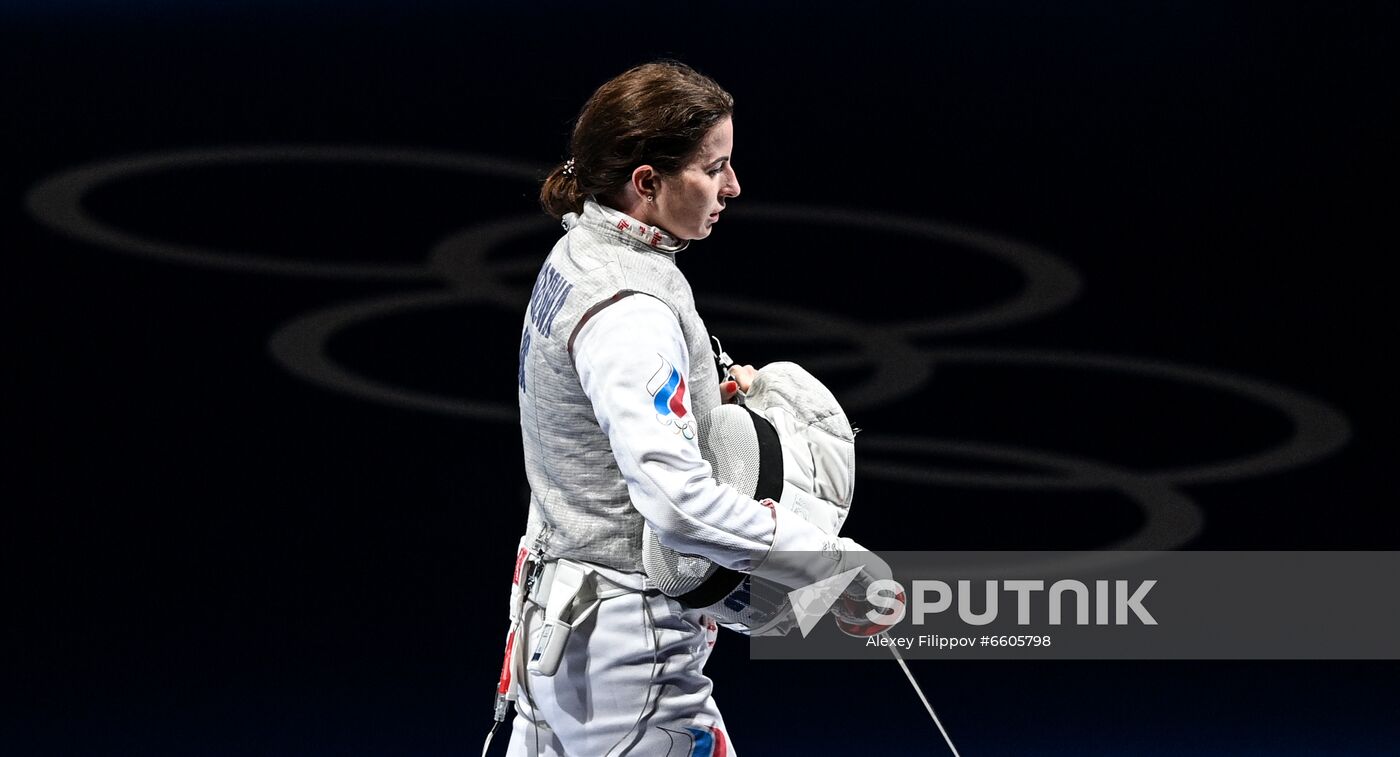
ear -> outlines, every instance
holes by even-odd
[[[644,164],[634,169],[631,179],[631,186],[637,198],[643,200],[648,197],[654,197],[658,191],[660,183],[658,175],[650,164]]]

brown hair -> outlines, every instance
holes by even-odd
[[[543,182],[539,201],[546,212],[557,219],[569,212],[581,212],[586,198],[594,194],[601,199],[629,185],[635,167],[649,163],[661,176],[679,172],[698,150],[706,133],[733,113],[733,97],[710,78],[677,61],[664,60],[636,66],[600,86],[585,103],[571,135],[572,168],[567,161],[556,167]]]

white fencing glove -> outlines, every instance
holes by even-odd
[[[795,589],[802,588],[856,568],[860,570],[831,609],[842,631],[853,636],[870,636],[888,630],[889,625],[871,620],[868,614],[873,610],[878,615],[895,618],[903,614],[898,611],[890,612],[871,603],[867,597],[869,588],[875,581],[892,579],[892,572],[885,561],[850,538],[830,535],[780,504],[771,507],[775,515],[775,529],[772,548],[752,574]],[[902,606],[905,597],[888,592],[884,596],[889,596]]]

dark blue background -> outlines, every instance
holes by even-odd
[[[175,148],[260,144],[383,145],[483,153],[548,166],[564,157],[570,120],[595,86],[633,63],[676,56],[714,76],[737,96],[735,163],[745,191],[718,232],[682,260],[698,292],[750,293],[871,321],[967,308],[1015,289],[1015,275],[980,258],[930,255],[869,234],[778,227],[743,217],[745,200],[841,207],[941,219],[1022,239],[1067,259],[1085,279],[1084,295],[1066,310],[1035,321],[937,344],[1072,350],[1143,356],[1246,374],[1325,399],[1353,422],[1351,445],[1325,461],[1262,478],[1190,488],[1207,521],[1193,549],[1395,549],[1393,286],[1386,263],[1395,250],[1398,12],[1394,3],[791,3],[541,3],[532,12],[483,3],[7,3],[0,18],[7,160],[0,177],[12,338],[5,412],[12,441],[6,501],[1,750],[4,754],[474,754],[485,730],[504,629],[505,579],[525,513],[518,430],[357,401],[295,380],[267,357],[266,339],[283,322],[315,308],[396,291],[390,286],[220,272],[125,256],[60,236],[25,215],[23,193],[46,176],[72,165]],[[1394,662],[914,663],[963,755],[1391,754],[1399,736]],[[156,237],[302,259],[416,264],[439,236],[479,219],[532,211],[532,187],[422,171],[315,166],[192,170],[116,182],[86,198],[94,215]],[[1147,469],[1215,459],[1273,443],[1289,432],[1274,414],[1201,391],[1063,370],[942,368],[916,400],[855,419],[869,430],[1017,444]],[[741,638],[725,635],[711,669],[737,748],[745,754],[941,754],[942,744],[895,665],[748,663]],[[1049,549],[1103,546],[1138,526],[1136,511],[1118,494],[919,488],[863,481],[848,533],[875,549]],[[337,359],[384,380],[453,395],[512,401],[519,314],[462,308],[355,326],[329,345]],[[728,349],[751,363],[783,358],[785,346],[740,340]],[[542,257],[555,233],[543,215],[540,234],[519,244]]]

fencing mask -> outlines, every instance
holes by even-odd
[[[716,479],[755,499],[770,499],[832,535],[838,535],[849,511],[854,485],[854,433],[843,411],[827,388],[795,363],[779,362],[758,370],[743,404],[721,405],[711,413],[708,433],[699,440],[702,454],[712,467]],[[682,554],[664,546],[648,525],[643,534],[643,567],[653,586],[689,607],[700,608],[727,628],[751,635],[784,635],[795,625],[784,586],[718,566],[704,557]]]

